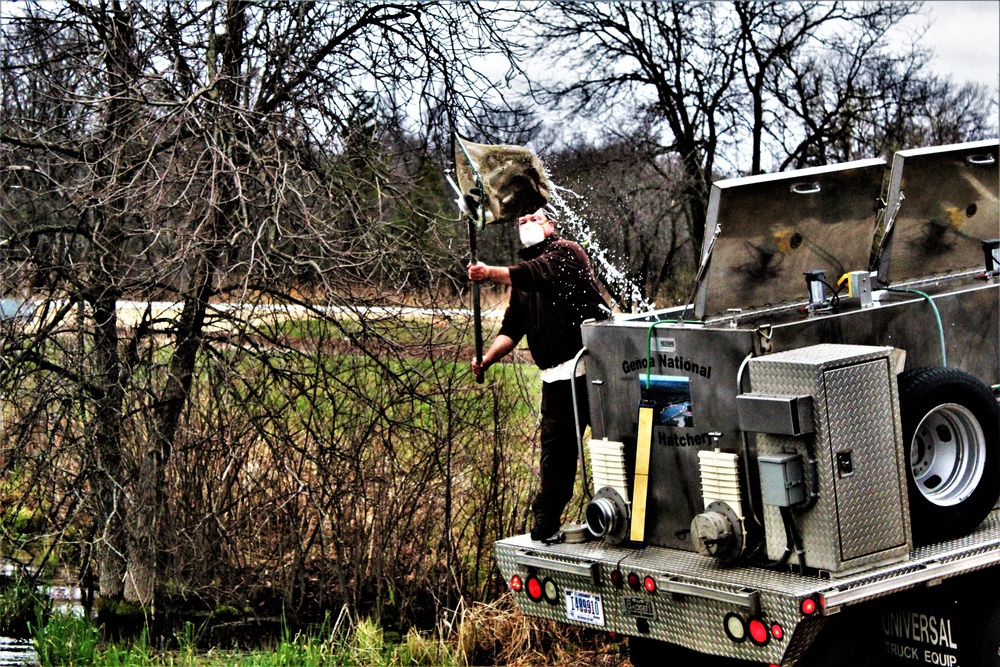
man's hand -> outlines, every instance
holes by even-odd
[[[475,358],[472,359],[471,366],[472,373],[478,377],[482,376],[486,370],[488,368],[503,358],[515,348],[516,342],[508,336],[504,334],[498,334],[489,350],[484,353],[482,358],[482,362],[477,362]]]
[[[509,268],[500,266],[490,266],[480,262],[467,264],[468,277],[475,282],[480,282],[486,280],[505,285],[510,285],[511,283]]]
[[[482,262],[468,264],[468,275],[471,280],[478,282],[489,279],[490,277],[490,267]]]
[[[474,358],[473,358],[471,362],[471,366],[472,372],[476,377],[482,376],[490,364],[484,357],[483,361],[481,363]]]

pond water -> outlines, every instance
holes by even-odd
[[[26,665],[37,665],[37,658],[33,650],[29,641],[23,640],[0,637],[0,667],[10,667]]]
[[[85,613],[81,603],[82,595],[81,589],[74,585],[40,585],[38,590],[48,595],[51,600],[53,612],[80,615]],[[38,660],[29,640],[0,636],[0,667],[9,667],[25,665],[38,665]],[[18,568],[13,564],[9,562],[0,561],[0,579],[8,581],[14,576]]]

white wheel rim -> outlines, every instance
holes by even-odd
[[[910,447],[910,469],[919,492],[936,506],[955,506],[970,496],[976,489],[983,475],[986,450],[985,438],[981,426],[971,411],[962,405],[947,403],[938,406],[925,415],[915,430]]]

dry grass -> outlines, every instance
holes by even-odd
[[[509,593],[492,603],[474,603],[461,614],[457,640],[460,647],[458,653],[465,656],[469,666],[502,665],[509,667],[531,667],[545,665],[560,665],[570,667],[597,666],[628,666],[627,651],[624,644],[612,642],[604,632],[576,627],[522,615]]]

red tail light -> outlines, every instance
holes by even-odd
[[[656,589],[656,583],[655,579],[651,576],[646,576],[643,581],[643,585],[646,590],[651,593],[655,593]]]
[[[767,626],[758,618],[751,618],[748,623],[748,629],[749,637],[752,643],[759,646],[763,646],[767,644],[770,638]]]
[[[521,577],[516,574],[511,577],[510,584],[511,589],[515,592],[520,592],[523,587],[523,583]]]
[[[779,641],[783,640],[783,629],[781,625],[775,622],[771,627],[771,635],[775,640]]]
[[[800,606],[800,610],[802,614],[806,616],[810,616],[816,613],[817,609],[817,604],[815,599],[811,598],[806,598],[801,601]]]
[[[640,589],[641,583],[639,576],[635,572],[629,573],[627,579],[629,587],[637,591]]]
[[[528,595],[531,600],[537,602],[541,600],[543,595],[543,591],[541,583],[535,576],[530,576],[526,582],[526,586]]]

